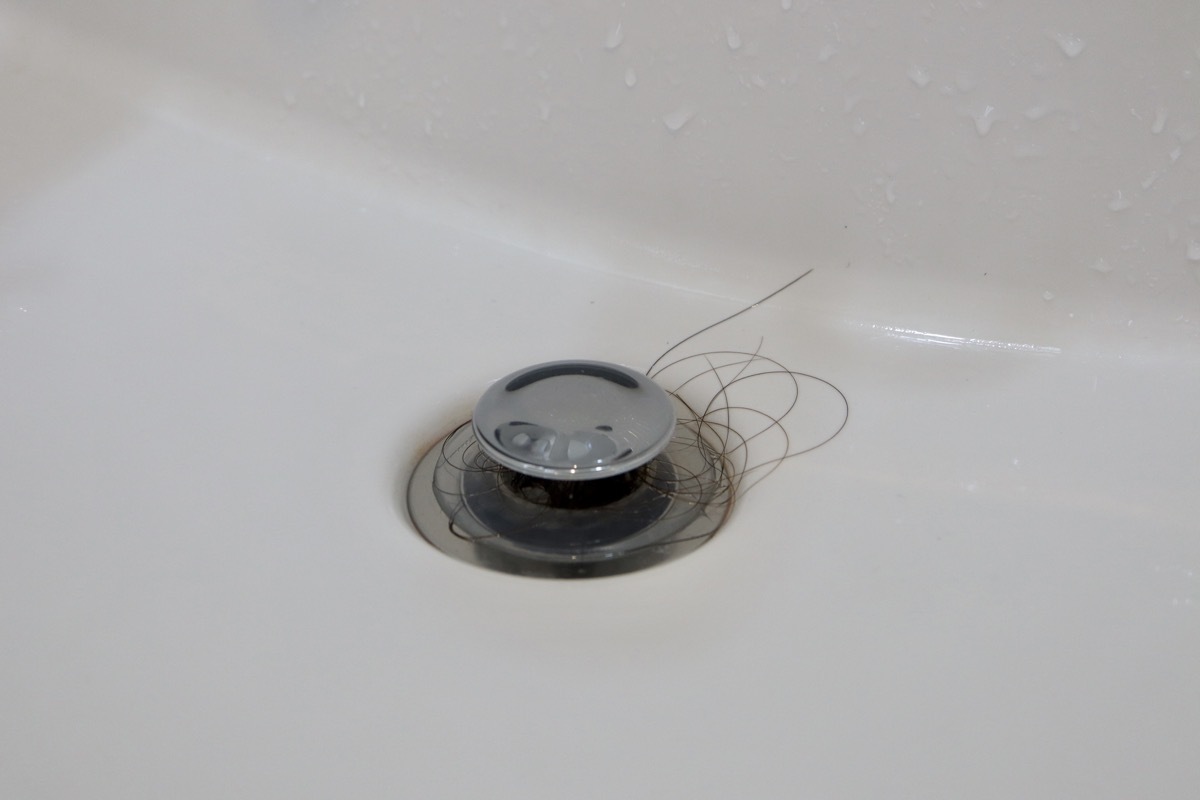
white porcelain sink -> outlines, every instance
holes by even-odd
[[[1193,798],[1200,779],[1200,68],[1200,7],[1185,0],[1153,4],[854,2],[464,3],[0,0],[0,696],[0,795],[7,797],[380,797]],[[836,383],[851,402],[850,424],[831,444],[784,466],[747,496],[714,541],[666,567],[595,581],[527,580],[467,566],[434,551],[410,526],[397,495],[420,451],[464,417],[488,382],[526,364],[586,357],[644,367],[672,343],[811,269],[796,287],[714,333],[714,346],[754,348]]]

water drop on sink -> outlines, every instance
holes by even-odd
[[[1069,58],[1075,58],[1083,52],[1086,46],[1086,41],[1077,35],[1069,33],[1057,33],[1053,37],[1058,44],[1063,53]]]
[[[1152,133],[1156,134],[1161,134],[1164,130],[1167,122],[1168,116],[1167,110],[1164,108],[1159,108],[1156,113],[1156,116],[1151,128]]]
[[[839,52],[837,47],[832,44],[826,44],[821,49],[818,54],[817,58],[820,63],[826,63],[835,55]]]
[[[1193,239],[1189,242],[1187,250],[1187,258],[1191,261],[1200,262],[1200,240]]]
[[[1042,296],[1045,301],[1049,302],[1055,300],[1055,294],[1050,291],[1045,291]]]
[[[726,32],[726,39],[727,45],[731,51],[738,51],[742,46],[742,40],[738,32],[731,27],[727,27]]]
[[[1101,257],[1091,264],[1089,266],[1090,269],[1101,274],[1107,274],[1112,272],[1113,268],[1105,259]]]
[[[605,40],[605,48],[610,51],[616,50],[623,43],[624,35],[622,24],[618,22],[614,27],[609,30]]]
[[[986,136],[990,131],[997,118],[995,106],[985,105],[984,107],[970,114],[974,122],[977,132],[981,136]]]
[[[686,107],[681,107],[675,111],[664,115],[662,119],[663,123],[670,132],[675,133],[679,131],[692,119],[695,114],[693,109]]]
[[[633,67],[628,67],[625,72],[624,80],[626,87],[632,88],[636,85],[638,78],[636,72]]]
[[[920,88],[926,87],[929,83],[931,79],[929,72],[923,67],[916,65],[912,65],[908,70],[907,75],[914,84]]]
[[[1125,210],[1132,206],[1132,202],[1126,198],[1121,190],[1117,190],[1107,206],[1110,210],[1115,212]]]

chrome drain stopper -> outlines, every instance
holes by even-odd
[[[698,421],[677,423],[677,400],[644,374],[620,365],[597,361],[575,360],[543,363],[514,372],[491,385],[479,399],[470,422],[458,427],[423,457],[408,484],[408,508],[415,525],[436,548],[463,560],[502,571],[548,577],[585,577],[629,572],[690,552],[709,538],[724,520],[732,500],[725,461],[718,448],[706,441]]]
[[[674,432],[677,417],[669,394],[647,377],[621,365],[592,361],[555,361],[519,370],[493,384],[477,402],[472,421],[475,435],[485,453],[500,464],[521,474],[560,481],[581,481],[617,475],[647,464],[665,449]]]

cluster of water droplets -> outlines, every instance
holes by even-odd
[[[1012,52],[1039,52],[1036,61],[1013,62],[1014,68],[1039,80],[1037,93],[1023,98],[1007,90],[1017,82],[994,79],[938,46],[905,54],[897,63],[885,63],[872,48],[872,33],[884,24],[869,17],[856,18],[833,6],[783,0],[775,7],[708,20],[707,52],[728,60],[729,72],[749,92],[773,93],[772,103],[810,103],[812,87],[845,87],[840,100],[829,108],[828,122],[878,151],[877,139],[895,128],[894,105],[885,104],[881,88],[912,95],[911,119],[953,117],[980,141],[978,153],[993,161],[1005,152],[1016,162],[1049,163],[1069,145],[1066,137],[1095,135],[1100,125],[1115,126],[1119,121],[1095,117],[1081,96],[1073,96],[1071,76],[1085,73],[1106,57],[1105,41],[1086,26],[1030,26]],[[449,139],[470,119],[484,132],[507,123],[495,113],[454,107],[456,75],[434,73],[417,80],[394,81],[398,52],[407,46],[393,26],[365,16],[350,18],[361,29],[362,53],[371,69],[346,70],[340,75],[308,69],[279,89],[286,110],[301,111],[308,105],[337,106],[345,121],[386,149],[391,138],[413,126],[427,139]],[[1147,137],[1158,137],[1161,156],[1156,163],[1132,164],[1108,186],[1080,198],[1080,203],[1093,204],[1098,217],[1112,216],[1111,229],[1129,231],[1122,243],[1115,233],[1076,260],[1081,274],[1105,277],[1114,273],[1136,279],[1136,255],[1145,249],[1139,239],[1164,233],[1181,264],[1200,265],[1200,219],[1187,207],[1165,209],[1161,198],[1179,186],[1188,149],[1200,130],[1189,109],[1179,107],[1167,93],[1130,110]],[[640,29],[637,17],[624,12],[597,27],[591,51],[614,67],[611,77],[634,97],[654,97],[653,124],[673,137],[701,137],[727,123],[729,108],[706,109],[704,101],[712,87],[699,86],[689,95],[689,77],[680,65],[672,75],[655,31]],[[878,219],[925,203],[903,166],[858,184],[857,194],[870,201]],[[506,17],[500,17],[497,41],[501,52],[532,60],[540,47]],[[818,33],[785,54],[763,31],[783,25]],[[553,94],[527,100],[530,126],[557,124]],[[1019,223],[1033,213],[1020,205],[1020,194],[1006,185],[997,207],[1002,218]],[[407,36],[447,58],[453,56],[424,25],[421,14],[413,14]],[[785,163],[804,167],[813,161],[809,151],[783,145],[775,155]],[[826,124],[824,96],[804,119]],[[533,71],[545,87],[553,83],[553,62]],[[987,2],[961,3],[963,14],[987,12]],[[924,17],[957,12],[931,4]],[[463,17],[468,11],[459,7],[445,12]],[[829,164],[817,164],[828,175]]]

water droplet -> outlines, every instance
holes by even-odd
[[[843,109],[843,113],[851,113],[861,100],[861,95],[848,95],[844,97]]]
[[[624,39],[624,35],[622,23],[618,22],[614,27],[610,29],[606,37],[604,45],[607,50],[612,51],[620,47]]]
[[[867,130],[867,124],[865,120],[860,117],[854,120],[851,127],[853,133],[858,136],[862,136]]]
[[[989,132],[997,119],[995,106],[985,105],[982,109],[969,113],[974,122],[977,132],[981,136],[986,136]]]
[[[285,105],[290,108],[296,105],[298,98],[297,93],[292,88],[284,91],[283,97]]]
[[[1052,109],[1048,106],[1044,105],[1035,105],[1026,109],[1023,113],[1026,118],[1031,121],[1037,121],[1042,119],[1049,115]]]
[[[821,63],[826,63],[835,55],[839,52],[838,48],[832,44],[825,44],[818,53],[817,60]]]
[[[1159,108],[1156,113],[1156,116],[1151,128],[1152,133],[1156,134],[1160,134],[1164,131],[1168,117],[1168,111],[1164,108]]]
[[[894,181],[889,181],[885,187],[885,198],[889,204],[894,204],[896,200],[896,196],[894,188]]]
[[[726,39],[728,47],[732,51],[736,51],[742,47],[742,40],[738,32],[731,27],[727,27],[726,32]]]
[[[1045,301],[1049,302],[1055,300],[1055,294],[1050,291],[1045,291],[1042,296]]]
[[[914,84],[920,88],[926,87],[929,83],[931,79],[929,72],[923,67],[916,65],[911,65],[908,71],[907,75]]]
[[[638,78],[636,71],[633,67],[628,67],[625,72],[624,80],[626,87],[632,88],[636,85]]]
[[[1182,155],[1182,151],[1180,147],[1176,147],[1170,152],[1169,156],[1172,163],[1176,162]]]
[[[1105,259],[1101,257],[1089,265],[1089,269],[1102,274],[1107,274],[1112,272],[1113,268]]]
[[[693,109],[686,107],[682,107],[663,116],[662,120],[665,126],[670,132],[675,133],[679,131],[694,117],[695,113]]]
[[[1189,243],[1187,249],[1187,258],[1191,261],[1200,262],[1200,240],[1193,239]]]
[[[1117,190],[1108,204],[1108,208],[1112,211],[1116,212],[1128,209],[1132,206],[1132,202],[1126,198],[1121,190]]]
[[[1160,171],[1152,171],[1141,183],[1142,189],[1150,189],[1160,176]]]
[[[360,108],[365,108],[367,104],[367,98],[365,93],[360,92],[357,98],[357,103]]]
[[[1063,53],[1069,58],[1074,58],[1080,55],[1084,50],[1086,46],[1086,41],[1077,35],[1069,33],[1056,33],[1053,37],[1058,44]]]

